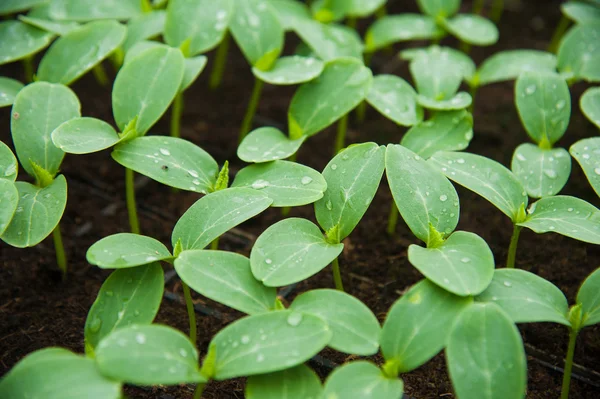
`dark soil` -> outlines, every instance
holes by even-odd
[[[27,354],[43,347],[62,346],[83,353],[83,328],[87,312],[108,273],[85,263],[85,251],[100,238],[129,229],[124,201],[124,170],[104,152],[87,156],[67,156],[62,169],[69,183],[69,202],[61,224],[70,263],[69,281],[62,282],[56,269],[52,242],[49,238],[34,248],[21,250],[0,243],[0,374],[5,373]],[[381,188],[362,222],[347,240],[340,261],[345,285],[349,293],[366,303],[382,321],[390,307],[404,291],[423,277],[407,261],[406,248],[417,241],[401,221],[394,238],[386,236],[385,229],[391,197],[384,178]],[[211,64],[198,81],[186,93],[186,104],[182,125],[182,136],[200,145],[221,163],[229,159],[233,176],[243,165],[235,155],[238,128],[250,94],[252,81],[250,70],[238,51],[230,54],[222,89],[212,92],[206,88]],[[600,265],[600,248],[553,234],[537,235],[525,229],[520,240],[517,267],[531,271],[557,284],[572,304],[581,281]],[[528,140],[513,105],[513,83],[483,87],[477,95],[475,114],[475,136],[468,150],[494,159],[508,166],[514,147]],[[490,48],[474,48],[472,54],[477,63],[499,50],[513,48],[545,48],[560,15],[557,1],[522,1],[508,2],[500,27],[501,41]],[[520,325],[528,351],[529,383],[528,399],[559,398],[562,375],[561,369],[567,344],[567,328],[552,324]],[[198,197],[190,192],[176,192],[149,179],[139,178],[138,199],[143,232],[168,244],[175,221]],[[499,266],[505,261],[511,230],[510,221],[499,211],[477,195],[459,188],[462,209],[459,229],[477,233],[489,243]],[[575,374],[587,376],[591,381],[572,380],[571,399],[600,398],[600,326],[583,330],[578,340],[575,359],[584,369],[576,369]],[[454,398],[442,353],[421,368],[403,376],[407,394],[417,399]],[[404,130],[370,109],[364,124],[351,123],[347,142],[373,141],[383,144],[399,142]],[[225,235],[221,241],[222,248],[248,255],[254,239],[282,216],[277,208],[270,210]],[[73,86],[81,101],[84,115],[112,121],[109,87],[100,87],[89,75]],[[266,86],[255,124],[285,124],[288,104],[294,89]],[[333,128],[308,140],[299,153],[298,160],[320,171],[332,156]],[[204,355],[212,335],[241,315],[196,295],[197,302],[219,310],[223,318],[199,315],[199,349]],[[579,139],[599,134],[579,112],[578,99],[586,86],[577,84],[573,89],[573,114],[569,130],[559,145],[566,148]],[[156,320],[184,331],[188,329],[185,306],[166,297]],[[192,386],[147,389],[128,387],[126,393],[135,398],[191,398]],[[574,161],[572,177],[562,193],[577,196],[599,206],[599,200]],[[203,398],[243,398],[244,379],[209,384]],[[380,53],[373,59],[375,73],[395,73],[409,79],[406,66],[390,54]],[[299,284],[288,299],[305,290],[334,286],[329,268]],[[10,144],[9,108],[0,109],[0,139]],[[0,68],[0,75],[21,78],[22,70],[18,63]],[[325,349],[322,356],[339,364],[349,359],[346,355]],[[312,206],[292,209],[291,215],[314,219]],[[392,13],[414,11],[414,4],[408,7],[392,1]],[[168,114],[152,131],[157,134],[168,132]],[[181,295],[180,283],[175,278],[168,286],[167,292]],[[325,378],[329,371],[327,366],[312,362],[312,366]],[[455,46],[456,40],[445,39],[444,44]],[[382,362],[377,355],[372,361]]]

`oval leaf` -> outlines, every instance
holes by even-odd
[[[295,31],[302,40],[319,58],[325,61],[332,61],[336,59],[345,57],[354,58],[362,62],[362,55],[363,47],[360,37],[355,30],[345,26],[336,24],[324,24],[312,19],[300,19],[296,21]]]
[[[0,141],[0,179],[4,179],[13,182],[15,181],[18,173],[18,164],[15,156],[12,151],[4,142]]]
[[[571,159],[568,152],[564,149],[560,148],[550,149],[543,149],[532,144],[527,143],[521,145],[516,149],[512,159],[511,168],[513,172],[522,184],[530,197],[537,198],[556,195],[560,192],[567,182],[571,171]]]
[[[76,117],[65,122],[60,125],[52,132],[51,137],[55,146],[66,153],[79,154],[85,154],[100,151],[113,146],[120,141],[118,134],[111,125],[99,119],[87,117]]]
[[[577,303],[582,305],[582,316],[583,326],[590,326],[600,322],[600,269],[598,269],[588,276],[580,288],[577,295]]]
[[[187,210],[174,227],[172,235],[172,244],[174,248],[181,239],[182,250],[202,249],[225,232],[260,213],[270,206],[273,201],[264,194],[254,189],[240,188],[230,188],[209,194],[197,201]]]
[[[93,304],[88,313],[84,329],[86,353],[93,354],[94,350],[100,341],[117,329],[127,327],[133,324],[151,324],[157,314],[162,300],[164,288],[164,273],[160,264],[156,262],[151,264],[135,268],[114,271],[103,284]]]
[[[369,28],[365,37],[365,51],[370,52],[376,51],[400,41],[423,40],[432,40],[441,38],[445,32],[435,23],[435,19],[425,15],[406,13],[399,15],[387,15],[376,20]]]
[[[568,31],[562,40],[557,54],[558,64],[558,68],[560,72],[579,80],[585,80],[589,82],[596,82],[600,81],[600,46],[598,46],[598,38],[600,35],[600,24],[588,24],[584,25],[576,25]]]
[[[499,52],[486,59],[479,68],[476,75],[471,84],[477,86],[508,80],[516,79],[522,73],[528,71],[537,71],[541,73],[546,72],[548,73],[556,71],[557,61],[556,56],[551,53],[535,50],[508,50]]]
[[[358,224],[367,210],[378,189],[385,166],[385,148],[374,143],[365,143],[351,146],[338,153],[328,164],[322,173],[327,183],[327,189],[323,198],[315,203],[315,215],[320,226],[327,232],[336,227],[336,237],[328,237],[335,242],[340,242],[351,233]]]
[[[409,65],[411,74],[415,82],[418,93],[423,96],[435,101],[447,100],[451,100],[456,93],[463,79],[463,67],[462,63],[457,62],[455,58],[447,56],[447,51],[437,46],[433,46],[425,51],[418,52]]]
[[[274,307],[277,293],[275,289],[266,287],[255,279],[250,269],[250,260],[244,256],[235,253],[219,251],[193,250],[183,252],[175,259],[175,268],[180,278],[195,291],[208,298],[245,313],[250,314],[265,313]]]
[[[460,14],[449,19],[445,19],[443,25],[452,35],[464,42],[479,46],[488,46],[498,42],[499,33],[495,24],[491,21],[478,15],[472,14]]]
[[[21,82],[10,78],[4,77],[0,77],[0,107],[5,107],[13,104],[16,97],[18,93],[24,86]]]
[[[167,260],[173,257],[169,251],[161,242],[150,237],[129,233],[119,233],[101,239],[92,245],[87,251],[86,256],[88,262],[101,268],[117,269],[128,268],[139,266],[162,260]]]
[[[289,139],[286,135],[276,128],[270,127],[263,127],[250,132],[243,140],[237,150],[237,154],[240,159],[247,162],[254,163],[268,162],[279,159],[284,159],[296,153],[306,137],[304,136],[294,140]]]
[[[247,399],[307,399],[311,398],[315,399],[321,397],[322,389],[320,378],[310,368],[305,365],[298,365],[300,366],[273,373],[252,376],[248,378],[245,390],[245,395]]]
[[[519,331],[507,315],[497,306],[493,304],[475,304],[465,310],[456,321],[449,338],[446,353],[446,358],[450,376],[456,393],[462,399],[520,399],[525,397],[527,377],[526,355]]]
[[[459,11],[460,5],[460,0],[448,0],[444,1],[432,0],[417,0],[417,3],[422,12],[429,15],[433,17],[449,17],[455,14]]]
[[[403,79],[394,75],[379,75],[374,77],[372,85],[366,98],[367,102],[388,118],[400,125],[407,126],[411,126],[423,120],[423,110],[416,102],[417,95],[413,88]]]
[[[446,100],[436,100],[422,95],[418,95],[417,98],[419,105],[429,109],[444,111],[459,110],[465,109],[472,104],[472,99],[471,95],[465,92],[459,92],[451,98]]]
[[[50,18],[57,20],[90,21],[104,19],[126,20],[143,14],[140,0],[105,0],[100,3],[95,0],[53,0],[50,4]]]
[[[595,191],[600,197],[600,138],[595,137],[593,138],[583,139],[571,146],[570,151],[571,155],[577,160],[584,172],[588,180]]]
[[[334,370],[329,376],[325,384],[324,396],[326,398],[363,399],[401,399],[403,395],[404,385],[402,380],[398,379],[392,379],[385,377],[380,369],[372,363],[365,361],[355,361],[344,365]]]
[[[15,185],[11,180],[0,178],[0,237],[9,225],[16,211],[19,201],[19,193]]]
[[[170,327],[159,325],[132,325],[132,326],[116,330],[105,338],[98,344],[96,352],[96,364],[102,374],[110,378],[132,384],[143,385],[172,385],[184,383],[202,383],[207,381],[200,373],[198,365],[198,353],[188,338],[180,332]]]
[[[127,24],[127,33],[126,38],[122,46],[124,52],[126,53],[137,42],[159,36],[163,32],[166,18],[166,12],[162,10],[153,10],[153,11],[145,13],[130,20]]]
[[[185,58],[185,66],[184,73],[181,85],[179,91],[182,92],[191,86],[196,80],[205,67],[207,62],[207,57],[202,55],[191,58]]]
[[[13,14],[20,11],[25,11],[33,7],[38,6],[48,1],[46,0],[4,0],[0,6],[0,15],[8,15]]]
[[[353,296],[340,291],[329,289],[319,289],[306,292],[296,297],[291,305],[290,309],[319,316],[325,320],[331,329],[333,334],[328,346],[338,351],[363,356],[373,355],[379,350],[379,339],[381,328],[377,319],[367,306]]]
[[[53,38],[52,34],[22,22],[13,20],[0,22],[0,65],[25,58],[38,52],[47,46]]]
[[[166,185],[185,190],[206,193],[212,190],[218,175],[218,165],[211,155],[191,142],[180,138],[159,136],[150,136],[146,137],[139,137],[117,145],[111,155],[115,161],[126,167]]]
[[[50,20],[47,12],[48,8],[47,6],[42,6],[44,7],[36,8],[29,12],[27,16],[19,14],[18,19],[23,22],[27,23],[27,24],[45,31],[51,33],[61,36],[66,34],[72,30],[79,28],[80,24],[76,22],[58,21]],[[45,10],[43,11],[35,12],[39,10]]]
[[[245,317],[234,322],[223,329],[212,339],[211,346],[216,352],[214,379],[223,380],[240,376],[248,376],[278,371],[290,368],[303,363],[312,357],[325,347],[332,337],[332,333],[324,320],[316,316],[290,310],[283,310]]]
[[[282,27],[287,31],[292,30],[298,25],[299,21],[306,20],[311,20],[312,16],[306,4],[292,0],[270,0],[273,9]]]
[[[600,128],[600,88],[590,88],[584,92],[580,99],[580,106],[582,111],[587,118],[599,128]]]
[[[272,68],[266,71],[253,67],[252,72],[256,77],[265,82],[276,85],[291,85],[303,83],[311,80],[320,75],[324,67],[324,63],[316,58],[294,55],[291,56],[279,58],[272,67]]]

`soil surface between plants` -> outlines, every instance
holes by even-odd
[[[63,283],[55,266],[54,249],[50,238],[33,248],[15,249],[0,242],[0,375],[4,374],[28,353],[49,346],[62,346],[82,354],[85,317],[102,283],[110,272],[88,265],[84,255],[91,244],[108,235],[129,230],[124,199],[124,170],[105,152],[86,156],[67,156],[62,168],[69,185],[68,204],[61,225],[69,261],[69,280]],[[409,245],[418,242],[400,219],[395,237],[389,237],[385,231],[391,197],[384,177],[379,191],[364,218],[345,244],[340,264],[346,290],[367,304],[382,322],[390,307],[408,287],[423,278],[408,262],[406,252]],[[199,79],[185,94],[185,109],[182,121],[182,136],[200,145],[221,163],[230,160],[232,177],[244,165],[235,155],[238,130],[252,87],[251,70],[235,48],[230,54],[221,90],[211,92],[207,87],[210,63]],[[554,234],[537,235],[525,229],[521,235],[516,267],[531,271],[556,284],[572,304],[582,280],[600,265],[600,247],[583,243]],[[475,134],[468,151],[487,156],[509,166],[515,146],[529,141],[513,105],[513,86],[511,82],[487,86],[480,90],[475,101]],[[477,63],[500,50],[522,48],[544,49],[560,16],[559,1],[507,1],[507,8],[501,22],[499,43],[488,48],[473,48],[472,55]],[[567,328],[553,324],[540,323],[519,326],[528,350],[528,399],[559,398],[562,378],[562,366],[567,344]],[[142,232],[169,245],[171,229],[184,211],[199,198],[195,193],[177,192],[139,175],[137,195]],[[512,229],[510,220],[483,199],[464,189],[458,188],[461,204],[461,216],[458,229],[475,232],[485,239],[492,249],[498,266],[503,266]],[[592,381],[572,380],[571,399],[600,399],[600,326],[583,329],[577,343],[575,362],[586,369],[574,369],[574,374],[586,376]],[[455,398],[446,370],[444,358],[441,353],[422,367],[403,376],[406,394],[416,399]],[[351,118],[348,143],[374,141],[380,144],[398,143],[405,130],[369,108],[365,123],[358,124]],[[282,218],[279,208],[272,208],[221,238],[221,249],[248,255],[254,240],[268,227]],[[112,123],[110,87],[100,87],[90,75],[72,86],[81,100],[83,115],[96,117]],[[285,126],[287,109],[294,89],[266,85],[254,126],[266,125]],[[243,315],[196,295],[197,303],[218,310],[222,318],[198,314],[198,346],[202,357],[210,340],[224,326]],[[306,141],[298,155],[298,161],[321,171],[332,156],[334,129],[330,128]],[[567,148],[579,139],[599,134],[579,111],[578,98],[587,86],[579,84],[572,88],[573,113],[567,135],[556,145]],[[193,386],[151,388],[127,387],[125,392],[132,398],[192,398]],[[165,297],[156,321],[188,332],[185,305]],[[577,165],[573,160],[573,173],[562,194],[575,195],[598,206],[600,202]],[[244,378],[223,382],[210,382],[202,398],[244,398]],[[394,73],[410,81],[407,66],[391,53],[381,52],[373,58],[373,73]],[[333,287],[330,267],[301,283],[286,298],[287,302],[308,289]],[[0,139],[10,145],[10,108],[0,109]],[[320,355],[337,364],[356,358],[327,349]],[[22,79],[22,67],[18,63],[0,68],[0,74]],[[290,215],[314,220],[313,206],[292,208]],[[391,0],[389,11],[393,13],[416,11],[416,7]],[[151,134],[168,134],[168,114],[151,130]],[[175,278],[166,286],[166,292],[182,296],[179,280]],[[325,379],[330,370],[324,363],[311,362],[311,366]],[[442,44],[457,46],[455,39],[445,39]],[[373,356],[370,360],[381,364],[381,356]],[[463,11],[470,10],[471,3],[464,2]]]

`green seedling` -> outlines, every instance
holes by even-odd
[[[61,21],[69,21],[86,22],[104,19],[121,20],[128,20],[141,15],[148,7],[148,2],[144,0],[108,0],[99,4],[92,0],[59,0],[49,2],[49,17],[54,20]]]
[[[320,379],[316,373],[306,365],[300,365],[296,367],[277,372],[257,375],[249,377],[246,384],[245,393],[246,398],[251,399],[279,399],[287,396],[291,398],[320,398],[323,390]]]
[[[47,2],[47,0],[5,0],[0,6],[0,15],[5,16],[3,15],[8,15],[29,10],[29,9],[43,4]]]
[[[13,104],[16,97],[18,93],[24,86],[21,82],[10,78],[4,77],[0,77],[0,108],[10,106]]]
[[[317,0],[310,3],[310,7],[313,18],[323,23],[327,23],[341,20],[347,17],[349,26],[356,25],[356,18],[364,18],[374,13],[386,3],[386,0],[355,0],[351,1],[339,0]]]
[[[521,121],[531,139],[538,145],[522,144],[515,149],[511,165],[511,169],[523,186],[530,197],[539,198],[558,194],[567,182],[571,171],[571,158],[564,148],[551,148],[564,134],[568,126],[571,110],[571,100],[568,85],[558,74],[553,74],[526,72],[517,79],[515,90],[515,101]]]
[[[326,62],[345,57],[355,58],[362,61],[363,45],[360,37],[355,30],[343,25],[335,24],[324,24],[314,20],[296,19],[294,30],[306,45],[316,56]]]
[[[123,52],[126,53],[138,42],[158,37],[165,32],[165,26],[167,14],[165,10],[154,10],[133,18],[127,22],[127,33],[126,38],[121,47]]]
[[[58,174],[65,153],[52,144],[50,137],[54,128],[67,121],[80,116],[80,104],[76,95],[64,85],[36,82],[21,89],[15,99],[11,112],[11,128],[13,143],[22,168],[35,180],[35,184],[24,182],[13,183],[18,192],[18,203],[13,215],[8,225],[3,228],[1,239],[9,245],[22,248],[36,245],[52,233],[54,241],[58,265],[65,278],[67,269],[67,264],[59,224],[67,202],[67,185],[65,177]],[[4,178],[12,182],[16,179],[17,169],[9,149],[3,150]],[[10,188],[5,187],[7,199],[14,199]]]
[[[600,81],[600,48],[597,41],[598,35],[600,35],[600,24],[586,24],[582,25],[577,25],[570,29],[561,41],[557,54],[558,70],[564,78],[571,82],[579,81],[596,82]]]
[[[366,101],[383,115],[398,124],[404,126],[412,126],[422,121],[424,116],[424,109],[417,103],[418,96],[414,89],[403,79],[394,75],[379,75],[374,77],[371,87],[366,97]]]
[[[425,248],[412,244],[408,249],[408,260],[432,282],[455,295],[470,296],[480,293],[488,286],[493,276],[494,264],[493,255],[486,242],[475,234],[462,231],[453,232],[459,221],[459,201],[458,196],[451,182],[438,170],[418,155],[399,145],[388,145],[386,152],[386,173],[393,198],[404,220],[415,236],[427,244]]]
[[[561,4],[561,10],[562,14],[559,22],[556,27],[547,51],[556,52],[560,42],[570,25],[572,21],[578,24],[592,24],[600,22],[600,4],[596,3],[593,0],[587,3],[582,1],[569,1]]]
[[[528,201],[527,193],[518,179],[512,172],[496,161],[477,155],[467,153],[437,152],[429,161],[442,171],[448,178],[485,198],[513,221],[513,232],[509,248],[506,266],[510,268],[514,268],[518,240],[522,228],[526,227],[539,234],[553,232],[582,241],[596,244],[600,244],[600,212],[597,208],[585,201],[572,196],[554,196],[543,198],[532,204],[526,212]]]
[[[22,22],[14,20],[0,21],[0,65],[12,62],[19,60],[23,60],[25,80],[29,82],[33,80],[33,56],[40,51],[49,45],[55,35]]]
[[[73,29],[77,29],[80,25],[79,23],[71,21],[56,21],[51,19],[49,15],[49,4],[43,4],[30,10],[26,15],[18,15],[19,20],[29,25],[34,27],[59,36],[65,35]]]
[[[561,399],[568,399],[572,367],[574,358],[574,351],[577,337],[582,328],[600,323],[600,268],[588,276],[579,289],[575,304],[569,308],[567,300],[562,292],[550,282],[532,273],[521,270],[511,270],[505,269],[496,271],[492,282],[487,290],[475,299],[481,302],[491,302],[502,308],[514,323],[551,322],[566,325],[569,329],[569,342],[566,356]]]
[[[571,146],[570,151],[571,155],[575,158],[580,165],[595,192],[600,196],[600,137],[594,137],[581,140]],[[600,89],[596,88],[592,88],[587,90],[581,98],[580,103],[583,113],[587,116],[590,121],[600,128]]]
[[[133,141],[140,140],[165,111],[178,91],[182,81],[184,72],[184,57],[179,50],[162,46],[149,49],[125,64],[116,77],[112,93],[113,115],[121,133],[117,133],[108,123],[92,118],[86,117],[74,119],[58,127],[52,134],[52,140],[59,150],[80,155],[95,152],[115,146],[115,151]],[[139,222],[137,216],[133,183],[133,171],[126,167],[126,194],[131,230],[139,234]],[[168,157],[170,150],[161,146],[154,151]],[[151,157],[148,161],[154,161]]]
[[[325,383],[324,390],[324,397],[347,398],[357,397],[357,392],[360,392],[361,398],[368,399],[400,399],[403,395],[404,386],[403,381],[395,377],[386,376],[375,364],[367,361],[356,361],[347,363],[333,371],[328,377]]]
[[[0,228],[0,237],[9,225],[16,211],[19,200],[19,192],[15,182],[18,171],[18,164],[16,159],[9,147],[0,141]]]
[[[435,19],[427,15],[404,13],[399,15],[389,15],[381,18],[374,22],[369,28],[365,36],[365,53],[371,53],[380,50],[398,42],[417,40],[429,40],[436,41],[441,39],[445,34],[444,30],[437,25]]]

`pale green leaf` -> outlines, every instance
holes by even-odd
[[[350,0],[346,13],[347,16],[354,17],[364,18],[369,16],[374,13],[381,7],[385,5],[386,0]]]
[[[310,20],[312,16],[306,4],[293,0],[268,0],[272,7],[282,27],[287,31],[294,30],[298,23],[298,21],[305,20]]]
[[[71,21],[57,21],[51,18],[50,13],[51,6],[50,2],[47,2],[34,8],[27,13],[27,15],[19,15],[18,19],[30,25],[56,35],[61,36],[67,33],[71,30],[78,28],[81,24]]]
[[[570,326],[567,316],[569,310],[567,300],[562,292],[552,283],[528,271],[516,269],[499,269],[494,272],[494,278],[486,290],[475,298],[478,302],[492,302],[499,306],[515,323],[554,322]]]
[[[50,17],[55,20],[90,21],[102,19],[127,20],[133,18],[142,14],[142,2],[139,0],[103,0],[101,3],[96,0],[52,0],[50,3]]]
[[[391,379],[383,375],[382,371],[375,364],[365,361],[354,361],[337,368],[330,374],[325,383],[324,397],[335,399],[339,398],[348,399],[401,399],[403,396],[404,385],[402,380],[398,379]]]
[[[77,117],[60,124],[51,134],[52,141],[56,147],[67,153],[78,154],[85,154],[99,151],[111,147],[120,141],[118,134],[111,125],[99,119],[87,117]]]
[[[41,188],[25,182],[16,182],[15,185],[19,193],[19,201],[13,218],[1,237],[2,240],[12,246],[21,248],[34,246],[47,237],[59,223],[65,209],[67,198],[67,185],[65,177],[60,174],[49,187]]]
[[[578,24],[591,24],[600,22],[600,6],[592,4],[587,4],[583,2],[577,1],[569,1],[561,4],[561,9],[562,13],[570,19],[574,21]]]
[[[400,125],[407,126],[411,126],[423,120],[423,110],[417,103],[416,99],[417,95],[415,91],[406,81],[399,77],[394,75],[378,75],[373,78],[373,82],[366,98],[367,102],[388,118]]]
[[[46,3],[49,0],[4,0],[0,5],[0,15],[8,15],[27,10],[33,7]]]
[[[4,142],[0,141],[0,179],[5,179],[14,182],[16,179],[18,172],[18,164],[15,156],[12,151]]]
[[[433,17],[442,17],[444,18],[449,17],[457,13],[460,7],[461,0],[446,0],[442,1],[436,0],[417,0],[417,3],[422,12],[429,15]]]
[[[449,63],[456,66],[461,72],[464,79],[468,81],[472,79],[476,71],[476,66],[473,60],[468,55],[463,52],[450,47],[442,47],[435,45],[425,48],[411,48],[403,50],[399,54],[399,58],[411,61],[424,53],[427,53],[433,51],[439,51],[443,58],[447,59]]]
[[[4,77],[0,77],[0,108],[12,105],[18,93],[24,86],[21,82],[10,78]]]
[[[473,302],[471,298],[456,296],[426,280],[422,280],[414,286],[391,307],[383,327],[380,342],[381,348],[384,358],[388,361],[393,360],[397,362],[399,373],[409,372],[423,365],[445,347],[450,332],[449,328],[460,313]]]
[[[154,11],[142,14],[130,20],[127,24],[127,35],[122,47],[124,52],[126,52],[135,44],[140,41],[156,37],[163,33],[166,17],[166,12],[162,10],[154,10]]]
[[[201,295],[247,314],[258,314],[267,312],[274,307],[277,293],[275,289],[266,287],[255,279],[251,271],[249,258],[232,252],[199,250],[182,251],[175,261],[175,268],[180,278],[190,287]]]
[[[327,185],[327,190],[323,198],[315,203],[315,214],[320,227],[327,231],[337,226],[337,237],[328,237],[335,242],[340,242],[351,233],[358,224],[367,210],[378,189],[385,166],[385,147],[376,144],[371,142],[350,146],[339,153],[328,163],[323,172]]]
[[[465,310],[456,321],[449,338],[446,353],[447,365],[454,389],[458,397],[462,399],[523,399],[526,393],[527,373],[526,356],[521,337],[517,328],[507,315],[497,306],[493,304],[474,304]]]
[[[307,365],[300,365],[298,366],[277,372],[266,374],[252,376],[248,378],[245,390],[246,399],[317,399],[321,397],[322,389],[320,378]]]
[[[590,326],[594,324],[600,323],[600,269],[597,269],[586,278],[579,290],[577,296],[577,303],[582,305],[582,314],[583,326]]]
[[[13,181],[8,179],[0,178],[0,237],[9,225],[16,211],[19,201],[19,193]]]
[[[336,22],[344,19],[350,6],[351,0],[315,0],[310,2],[310,8],[314,19],[325,24],[336,21]]]
[[[324,63],[316,58],[295,55],[279,58],[274,64],[271,69],[265,71],[253,66],[252,72],[256,77],[265,82],[276,85],[291,85],[303,83],[312,80],[320,75],[324,67]]]
[[[379,341],[381,328],[378,320],[368,307],[355,297],[340,291],[331,289],[319,289],[306,292],[296,297],[291,305],[290,309],[319,316],[327,322],[333,334],[328,346],[338,351],[357,355],[366,356],[375,354],[379,348]]]
[[[248,376],[279,371],[293,367],[303,363],[321,351],[328,343],[333,335],[325,321],[317,316],[290,310],[281,310],[258,315],[248,316],[233,322],[216,334],[211,342],[216,354],[214,379],[223,380],[243,376]]]
[[[297,151],[306,138],[306,136],[302,136],[296,140],[292,140],[278,129],[271,127],[261,127],[249,133],[243,140],[237,150],[237,155],[242,160],[251,163],[257,163],[268,162],[280,159],[284,159],[297,152]]]
[[[96,351],[96,364],[102,374],[112,379],[138,385],[174,385],[184,383],[199,383],[206,382],[206,378],[201,375],[198,366],[198,353],[190,341],[188,337],[173,328],[161,325],[133,325],[115,331],[99,342]]]
[[[250,257],[252,272],[256,278],[268,286],[284,286],[301,281],[310,277],[324,268],[340,254],[343,248],[343,244],[332,244],[328,243],[319,228],[308,220],[297,218],[291,218],[277,222],[265,230],[258,238],[252,249]]]
[[[544,149],[532,144],[527,143],[521,145],[516,149],[512,159],[511,168],[516,177],[517,177],[531,198],[538,198],[555,195],[559,193],[567,182],[571,171],[571,159],[568,152],[564,148]]]
[[[157,41],[147,40],[140,40],[129,48],[125,54],[123,64],[127,64],[128,63],[139,55],[150,49],[157,48],[162,48],[166,47],[164,44]]]
[[[448,178],[485,198],[510,218],[513,222],[517,220],[517,216],[521,207],[526,207],[528,202],[527,194],[520,182],[513,173],[501,164],[491,159],[478,155],[467,153],[439,152],[430,157],[430,162],[440,169]]]
[[[488,46],[498,42],[499,33],[495,24],[491,21],[478,15],[470,14],[459,14],[449,19],[445,19],[443,25],[452,35],[464,42],[479,46]]]
[[[185,190],[206,193],[212,190],[218,175],[218,165],[211,155],[191,142],[180,138],[159,136],[148,136],[135,139],[116,145],[111,155],[118,163],[126,167],[166,185]]]
[[[412,60],[410,64],[410,71],[415,83],[418,93],[433,100],[439,101],[452,99],[456,93],[463,79],[464,71],[464,65],[453,57],[448,56],[448,51],[437,46],[433,46],[424,51],[420,51]]]
[[[365,51],[369,52],[373,52],[393,44],[400,41],[423,40],[432,40],[442,38],[445,32],[435,23],[435,19],[431,17],[419,14],[404,13],[399,15],[387,15],[376,20],[369,28],[365,37]]]
[[[86,352],[92,354],[100,341],[117,329],[127,327],[133,324],[151,324],[157,314],[162,300],[164,287],[164,273],[160,264],[157,262],[130,269],[116,270],[106,279],[99,291],[97,297],[88,313],[84,331]]]
[[[125,64],[120,70],[115,80],[112,93],[113,114],[118,126],[121,130],[136,117],[138,117],[136,128],[138,134],[143,135],[162,115],[166,110],[178,91],[182,81],[184,70],[184,58],[180,50],[162,46],[159,48],[149,49]]]
[[[471,84],[475,86],[479,86],[502,81],[515,79],[522,73],[528,71],[549,72],[556,72],[557,61],[556,56],[550,53],[536,50],[508,50],[499,52],[486,59],[479,68],[476,75]]]
[[[331,61],[336,59],[345,57],[354,58],[362,62],[362,57],[363,45],[356,31],[348,27],[336,24],[323,24],[311,19],[305,20],[297,20],[295,30],[298,35],[318,57],[325,61]]]
[[[386,173],[392,195],[401,215],[414,235],[426,243],[430,242],[433,238],[430,226],[443,235],[449,235],[456,227],[459,217],[459,198],[451,182],[441,173],[419,156],[406,148],[399,145],[390,144],[387,148],[385,159]]]
[[[20,21],[12,20],[0,22],[0,65],[22,59],[37,53],[48,45],[54,37],[52,34]]]
[[[600,88],[596,87],[597,88],[590,88],[584,92],[580,99],[580,107],[585,116],[600,129]]]
[[[590,82],[600,82],[600,46],[598,42],[600,35],[600,24],[586,24],[584,25],[576,25],[568,31],[562,40],[557,54],[558,64],[558,68],[561,73],[569,75],[578,80],[584,80]]]
[[[468,107],[472,104],[472,98],[470,94],[465,92],[459,92],[451,98],[443,100],[436,100],[422,95],[418,95],[417,98],[418,104],[426,108],[436,110],[445,111],[460,110],[464,109]]]
[[[174,228],[172,235],[172,244],[174,248],[181,239],[182,250],[201,249],[230,229],[260,213],[270,206],[273,201],[264,194],[254,189],[240,188],[230,188],[206,195],[191,206],[178,221]]]
[[[86,256],[88,262],[101,268],[115,269],[128,268],[139,266],[162,260],[168,260],[173,257],[167,248],[159,241],[153,238],[137,234],[127,233],[117,233],[103,238],[92,245],[87,251]]]
[[[207,57],[202,55],[194,57],[185,59],[184,73],[182,81],[180,88],[180,92],[182,92],[190,87],[197,79],[200,74],[204,69],[207,63]]]
[[[571,155],[577,160],[584,172],[588,180],[595,191],[600,196],[600,137],[595,137],[593,138],[583,139],[571,146],[570,151]]]

